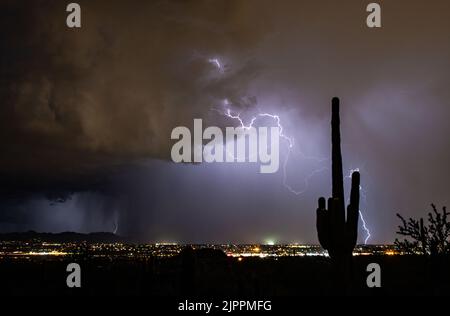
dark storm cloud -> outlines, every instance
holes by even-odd
[[[76,191],[95,182],[95,178],[111,172],[111,168],[145,158],[168,158],[170,130],[175,126],[188,124],[194,116],[203,116],[223,94],[232,97],[244,89],[253,72],[250,64],[236,65],[235,72],[229,75],[227,81],[220,82],[216,79],[205,80],[215,69],[206,61],[219,53],[230,53],[242,61],[248,50],[260,36],[254,25],[239,15],[236,3],[211,3],[206,1],[164,2],[81,1],[83,27],[79,30],[71,30],[65,27],[65,4],[57,1],[11,1],[2,3],[1,18],[1,69],[0,116],[2,152],[0,163],[0,173],[6,188],[13,190],[53,187],[63,191],[72,187]]]
[[[3,229],[23,228],[93,230],[113,228],[120,221],[120,232],[153,240],[170,239],[194,241],[259,241],[269,235],[288,241],[316,242],[313,218],[317,196],[329,194],[330,179],[327,172],[314,176],[305,195],[294,196],[285,190],[281,174],[263,177],[253,170],[240,166],[175,166],[166,161],[170,152],[170,133],[173,127],[181,125],[191,126],[193,118],[202,117],[210,124],[230,124],[211,110],[224,98],[228,98],[238,107],[250,111],[258,108],[280,114],[288,134],[296,139],[296,148],[314,156],[327,157],[329,153],[329,101],[334,96],[342,97],[343,147],[345,169],[362,167],[362,181],[367,193],[364,212],[376,242],[392,241],[396,224],[395,212],[416,216],[422,213],[429,203],[448,204],[449,145],[450,43],[447,38],[450,27],[450,9],[447,1],[381,1],[383,28],[376,30],[365,27],[365,1],[319,1],[82,1],[82,29],[70,30],[65,27],[65,3],[58,1],[3,1],[0,7],[0,142],[0,180],[3,194],[10,198],[2,204],[0,219]],[[305,175],[318,166],[300,159],[298,153],[289,161],[289,184],[301,188]],[[220,76],[207,59],[218,56],[226,64],[226,73]],[[55,200],[72,196],[72,200],[47,208],[41,194]],[[63,217],[73,224],[63,223]]]

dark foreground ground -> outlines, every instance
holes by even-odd
[[[246,258],[240,261],[236,258],[227,257],[220,252],[206,251],[171,258],[138,260],[126,259],[85,258],[79,257],[71,258],[0,259],[0,283],[2,295],[124,295],[161,295],[251,297],[289,296],[319,294],[346,294],[343,290],[334,288],[330,272],[330,263],[328,258],[320,257],[289,257],[274,259]],[[417,256],[354,256],[353,283],[346,293],[360,295],[395,295],[450,294],[450,258],[433,259]],[[67,288],[66,283],[66,265],[71,262],[80,263],[82,288]],[[381,288],[369,289],[366,284],[367,275],[366,266],[373,261],[381,266]]]

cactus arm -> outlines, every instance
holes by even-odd
[[[318,238],[320,243],[324,249],[329,249],[329,237],[330,239],[329,232],[329,214],[327,210],[325,208],[325,200],[322,196],[318,201],[318,205],[316,221],[316,226],[318,234]]]
[[[348,248],[352,249],[356,246],[357,238],[358,225],[359,215],[359,204],[360,190],[359,192],[360,184],[360,176],[359,172],[352,172],[352,180],[350,196],[350,203],[347,208],[347,221],[346,225],[347,237],[347,244]]]

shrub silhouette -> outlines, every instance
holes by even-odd
[[[449,242],[450,232],[450,223],[448,220],[448,213],[445,206],[443,206],[442,213],[438,211],[435,205],[431,203],[432,211],[428,213],[428,222],[426,226],[424,223],[424,219],[420,218],[419,220],[411,218],[405,220],[398,212],[397,215],[403,223],[398,226],[397,234],[405,236],[407,237],[401,241],[398,239],[395,240],[395,245],[401,250],[409,254],[438,255],[450,253],[450,246]]]

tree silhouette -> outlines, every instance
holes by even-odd
[[[395,245],[401,250],[409,254],[437,255],[450,253],[450,246],[449,242],[450,232],[450,223],[448,220],[448,213],[445,206],[443,207],[442,212],[439,212],[434,204],[431,203],[432,211],[428,213],[428,222],[425,226],[423,218],[417,219],[410,218],[406,221],[399,213],[397,215],[403,223],[398,226],[397,234],[407,237],[401,241],[398,239],[395,240]]]

